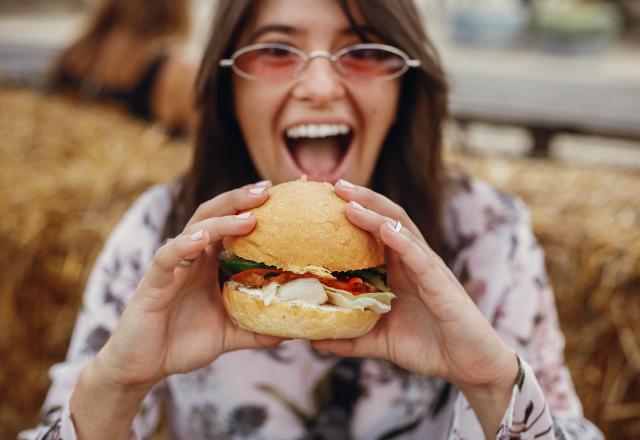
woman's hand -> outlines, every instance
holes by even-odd
[[[504,343],[442,260],[428,245],[417,228],[402,208],[385,197],[370,190],[341,181],[334,188],[339,196],[350,202],[345,213],[352,223],[378,237],[386,246],[387,280],[389,288],[397,295],[390,312],[383,316],[378,324],[370,333],[354,340],[323,341],[313,342],[314,347],[344,356],[365,356],[386,359],[406,369],[422,375],[440,377],[454,384],[463,391],[478,414],[474,401],[481,405],[491,402],[498,403],[498,417],[493,427],[487,427],[493,434],[508,403],[518,370],[517,360],[513,351]]]
[[[243,348],[269,347],[278,344],[282,339],[248,332],[235,326],[227,316],[222,302],[218,279],[218,257],[223,236],[245,235],[254,228],[256,220],[254,215],[237,213],[262,205],[268,197],[267,182],[224,193],[200,206],[182,233],[159,248],[126,308],[113,334],[95,359],[100,371],[115,383],[124,386],[149,386],[171,374],[188,372],[205,366],[227,351]],[[194,261],[184,267],[182,259]]]

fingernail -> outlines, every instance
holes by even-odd
[[[255,187],[265,187],[270,185],[271,183],[271,181],[269,180],[263,180],[254,184]]]
[[[204,230],[200,230],[198,231],[190,236],[190,237],[192,241],[199,241],[203,238],[204,234]]]
[[[398,220],[397,219],[395,223],[393,222],[387,221],[385,224],[388,229],[396,233],[400,232],[402,228],[402,225],[400,221]]]
[[[258,187],[254,188],[252,188],[248,191],[252,194],[255,195],[262,195],[266,188],[264,187]]]
[[[355,188],[355,185],[346,180],[342,179],[339,180],[339,185],[344,188],[353,189]]]
[[[252,212],[245,212],[235,216],[235,219],[240,220],[247,220],[252,216]]]
[[[365,212],[366,210],[364,207],[355,201],[351,201],[350,203],[354,209],[358,211]]]

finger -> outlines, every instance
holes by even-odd
[[[355,201],[360,204],[389,218],[397,219],[415,235],[423,239],[421,232],[408,215],[405,209],[385,196],[374,191],[366,187],[355,185],[345,180],[341,179],[334,186],[335,192],[342,198],[347,201]]]
[[[158,289],[162,289],[168,286],[173,278],[173,274],[182,259],[188,259],[190,256],[199,254],[206,248],[210,241],[210,236],[208,231],[201,229],[190,234],[182,234],[174,239],[169,241],[159,248],[156,252],[149,267],[145,273],[141,281],[141,285],[146,285],[152,288]]]
[[[314,349],[327,352],[340,357],[368,357],[370,353],[356,353],[354,340],[348,339],[341,339],[339,340],[312,340],[311,344]]]
[[[220,242],[224,236],[230,235],[231,236],[246,235],[255,227],[256,221],[255,215],[251,212],[244,212],[239,214],[208,218],[196,223],[189,225],[185,228],[184,234],[191,234],[199,230],[206,230],[210,235],[210,243],[214,244]]]
[[[201,253],[209,244],[217,244],[226,235],[247,235],[255,226],[255,216],[251,213],[243,213],[243,214],[212,218],[195,224],[187,228],[184,233],[158,249],[143,279],[152,288],[164,288],[172,281],[175,268],[189,269],[191,266],[181,266],[180,262],[184,259],[190,260]]]
[[[462,302],[469,299],[462,287],[437,254],[430,249],[427,253],[405,229],[396,232],[394,224],[386,223],[380,226],[379,235],[384,244],[396,252],[400,260],[407,268],[419,286],[418,291],[419,296],[436,318],[442,320],[447,320],[458,318],[461,310]]]
[[[271,348],[289,339],[286,338],[278,337],[251,332],[238,327],[230,323],[229,336],[225,338],[225,344],[224,351],[227,352],[242,349],[265,348]]]
[[[385,340],[378,337],[379,333],[376,327],[370,332],[360,337],[352,339],[338,339],[314,340],[310,343],[315,349],[328,352],[334,355],[344,357],[367,357],[384,358],[387,351]]]
[[[388,223],[392,223],[400,230],[404,230],[404,233],[411,235],[422,249],[427,252],[429,247],[420,234],[416,236],[411,229],[408,229],[402,221],[388,217],[370,209],[366,208],[354,200],[349,202],[345,212],[348,219],[355,225],[371,233],[379,238],[381,226]]]
[[[241,188],[249,189],[255,187],[265,187],[267,188],[272,186],[272,184],[271,180],[263,180],[261,181],[245,185]]]
[[[232,190],[221,194],[203,203],[198,207],[186,226],[190,226],[208,218],[231,215],[254,208],[261,205],[268,199],[269,195],[267,190],[271,183],[270,181],[264,181],[244,187]]]
[[[418,294],[413,287],[413,282],[407,268],[400,260],[396,252],[385,246],[385,261],[387,269],[387,282],[390,289],[397,293],[401,291],[405,294],[417,295]]]

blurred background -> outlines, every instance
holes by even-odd
[[[447,127],[447,160],[523,199],[532,211],[535,232],[546,250],[548,272],[555,288],[561,323],[567,339],[566,357],[586,415],[612,439],[640,438],[640,163],[640,0],[416,0],[450,76],[452,117]],[[135,90],[133,101],[138,102],[151,84],[171,84],[171,65],[176,78],[187,78],[194,73],[206,42],[215,0],[175,0],[174,17],[185,4],[186,15],[165,28],[137,25],[115,33],[113,48],[88,52],[114,55],[93,65],[106,66],[104,75],[83,76],[83,57],[62,55],[97,23],[96,10],[108,16],[100,0],[0,0],[0,297],[0,438],[14,438],[20,430],[35,425],[48,383],[47,368],[64,357],[87,275],[105,237],[131,201],[149,185],[178,177],[190,161],[189,115],[175,115],[161,105],[143,110],[122,98],[122,90]],[[110,0],[113,4],[130,5],[146,1],[147,18],[159,24],[162,17],[154,0]],[[137,53],[142,61],[127,76],[118,66],[118,47],[130,58]],[[63,58],[69,62],[66,76],[55,75]],[[168,102],[178,102],[168,86]]]

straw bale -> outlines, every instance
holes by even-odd
[[[448,156],[449,162],[489,181],[501,190],[520,196],[531,210],[534,230],[545,251],[548,272],[555,290],[561,325],[566,337],[566,359],[587,417],[598,424],[609,439],[640,438],[640,307],[640,173],[601,167],[562,164],[543,160],[487,157],[453,152]]]
[[[45,96],[22,90],[0,88],[0,269],[0,397],[0,438],[14,438],[19,430],[34,425],[48,385],[47,370],[50,365],[63,359],[81,299],[82,287],[103,241],[129,204],[151,184],[174,179],[188,167],[191,151],[187,141],[172,141],[158,127],[139,122],[103,107],[74,104],[52,96]]]
[[[33,425],[49,383],[46,373],[50,365],[63,359],[81,299],[82,286],[105,237],[132,200],[149,185],[173,179],[187,167],[190,156],[189,143],[168,140],[161,130],[99,107],[79,106],[27,91],[0,89],[0,285],[0,438],[13,438],[20,429]],[[531,209],[535,231],[546,252],[549,274],[555,289],[561,322],[567,341],[566,357],[586,413],[611,439],[640,437],[640,260],[640,175],[629,172],[540,161],[450,154],[448,161],[490,181],[499,188],[522,197]]]

